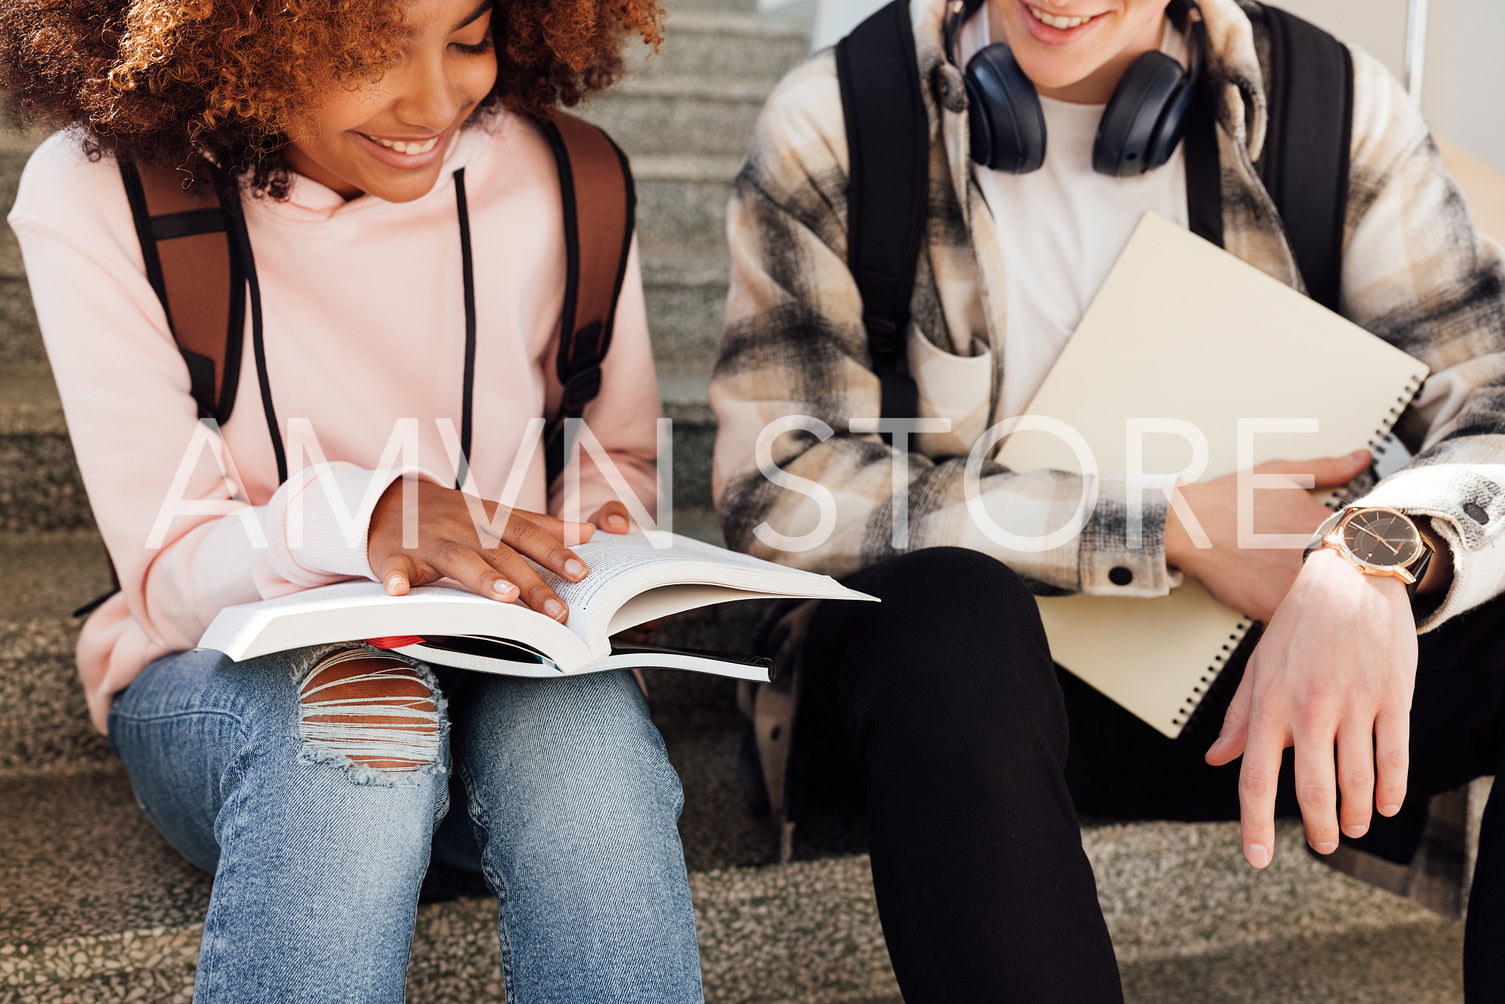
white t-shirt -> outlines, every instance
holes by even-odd
[[[1094,172],[1091,153],[1104,106],[1071,103],[1040,97],[1047,129],[1047,151],[1043,166],[1035,172],[1016,176],[972,163],[973,171],[995,221],[1006,265],[1007,326],[1004,341],[1003,413],[1008,417],[1022,413],[1050,370],[1143,214],[1152,210],[1184,227],[1189,224],[1183,143],[1163,167],[1133,178],[1114,178]],[[957,58],[961,66],[990,42],[986,4],[959,32]],[[1168,28],[1161,50],[1184,64],[1187,55],[1185,39]]]

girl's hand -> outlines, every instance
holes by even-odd
[[[568,607],[523,558],[527,557],[572,582],[587,576],[588,568],[565,544],[586,542],[596,529],[591,523],[564,522],[552,516],[507,507],[431,483],[399,480],[388,487],[372,512],[368,535],[368,562],[389,595],[403,595],[412,587],[448,577],[479,595],[509,603],[521,597],[529,607],[562,622],[568,618]],[[417,525],[404,542],[404,488],[415,493],[417,503],[406,516]]]
[[[625,505],[619,501],[614,500],[604,504],[589,518],[589,523],[598,528],[613,533],[620,534],[627,533],[631,528],[631,522]]]
[[[590,523],[603,530],[617,534],[626,534],[631,528],[631,522],[625,504],[614,500],[603,505],[590,519]],[[667,621],[668,617],[656,619],[624,630],[613,637],[629,644],[647,644],[659,628]],[[640,685],[646,694],[646,688],[640,671],[635,671]]]

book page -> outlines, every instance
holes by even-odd
[[[590,568],[590,574],[580,582],[571,582],[548,570],[535,566],[543,578],[573,610],[588,610],[609,587],[637,570],[670,562],[688,561],[686,551],[677,540],[661,534],[657,539],[668,542],[673,546],[655,548],[649,535],[641,533],[617,535],[598,530],[591,541],[571,548]]]
[[[655,532],[618,535],[598,531],[590,542],[572,548],[591,570],[584,580],[574,583],[536,565],[537,572],[571,608],[568,627],[597,652],[610,634],[642,622],[717,602],[763,596],[799,596],[872,600],[867,595],[845,588],[829,577],[779,565],[675,534]]]

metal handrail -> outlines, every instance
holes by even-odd
[[[1406,88],[1409,96],[1417,104],[1421,104],[1428,17],[1428,0],[1409,0],[1404,72]]]

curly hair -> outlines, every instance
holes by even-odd
[[[226,168],[256,190],[285,196],[288,183],[279,153],[288,125],[314,98],[313,80],[357,81],[376,77],[402,47],[404,0],[83,0],[3,0],[0,4],[0,89],[11,117],[20,123],[87,126],[90,154],[111,153],[199,174],[212,164]],[[497,0],[492,30],[497,42],[498,78],[482,108],[505,107],[533,115],[573,104],[613,83],[623,72],[623,44],[634,35],[655,48],[662,40],[658,0]]]

